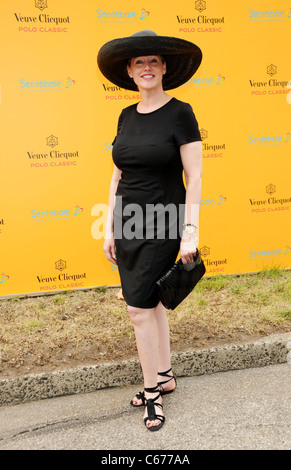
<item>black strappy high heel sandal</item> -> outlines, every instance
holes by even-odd
[[[160,391],[161,395],[165,395],[171,393],[176,389],[177,383],[176,377],[173,375],[168,375],[170,374],[168,373],[172,371],[172,368],[171,368],[164,372],[158,372],[158,376],[159,375],[163,377],[168,377],[168,380],[158,382],[158,384]],[[135,404],[132,399],[129,403],[134,407],[139,407],[144,406],[146,405],[146,401],[144,393],[144,391],[140,391],[135,395],[134,399],[135,397],[143,402],[140,404]],[[170,390],[166,391],[163,390],[163,385],[171,381],[173,378],[175,382],[175,388]]]
[[[145,419],[144,417],[144,423],[147,429],[152,432],[155,431],[159,430],[163,425],[165,421],[165,417],[163,415],[157,414],[156,415],[155,406],[157,406],[161,409],[163,409],[163,405],[159,403],[155,403],[156,401],[161,395],[157,385],[156,387],[148,388],[144,388],[145,392],[150,393],[157,393],[156,397],[152,399],[146,399],[145,397],[146,402],[145,407],[146,405],[148,415]],[[148,427],[147,424],[148,421],[154,421],[159,419],[160,423],[156,426],[152,426]]]
[[[161,395],[165,395],[171,393],[176,389],[177,383],[176,379],[174,375],[169,375],[169,372],[172,372],[172,368],[170,368],[170,369],[164,372],[158,372],[158,375],[164,377],[168,377],[168,380],[163,381],[159,382],[158,383],[159,388]],[[173,378],[175,382],[175,388],[174,388],[170,390],[165,390],[163,389],[163,385],[171,381]]]

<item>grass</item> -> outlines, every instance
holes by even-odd
[[[0,300],[0,377],[10,377],[30,373],[57,369],[114,360],[119,360],[137,356],[133,329],[124,301],[118,298],[119,288],[100,287],[92,290],[66,292],[53,295],[23,298],[15,297],[9,300]],[[244,341],[274,333],[291,331],[291,270],[270,269],[253,274],[225,276],[221,275],[203,278],[193,291],[175,311],[168,311],[171,334],[172,351],[182,351],[191,348],[200,348],[233,342]]]

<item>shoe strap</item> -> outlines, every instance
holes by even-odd
[[[145,392],[150,393],[154,393],[159,391],[158,387],[158,383],[155,387],[148,387],[146,388],[145,386],[144,390]]]
[[[164,372],[158,372],[158,376],[159,375],[163,377],[168,377],[168,380],[163,381],[159,382],[158,381],[158,385],[162,385],[167,383],[171,381],[172,379],[176,379],[175,378],[172,372],[172,375],[169,374],[170,371],[171,373],[172,369],[171,367],[170,369]]]
[[[157,394],[161,393],[159,391],[158,384],[154,387],[148,388],[144,388],[144,391],[148,393],[159,393]]]
[[[144,388],[144,391],[148,393],[157,393],[156,397],[152,398],[145,398],[148,415],[149,416],[145,419],[148,420],[156,420],[154,419],[164,420],[164,416],[156,414],[155,407],[156,406],[157,406],[161,409],[163,409],[163,405],[159,403],[155,403],[156,401],[161,395],[157,384],[157,386],[149,388]]]
[[[172,377],[174,376],[170,376],[169,373],[170,372],[172,371],[172,368],[168,369],[167,371],[163,372],[158,372],[158,375],[165,377]]]
[[[154,403],[161,395],[158,384],[157,386],[149,388],[144,388],[144,391],[148,393],[156,393],[157,395],[153,398],[145,398],[146,403]],[[163,406],[158,403],[155,403],[155,405]]]

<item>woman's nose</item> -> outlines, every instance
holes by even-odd
[[[149,69],[151,66],[150,62],[148,61],[146,61],[144,67],[145,69]]]

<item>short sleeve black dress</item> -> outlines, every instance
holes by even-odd
[[[183,181],[183,169],[180,153],[180,145],[201,140],[197,122],[191,106],[173,97],[165,105],[152,112],[144,114],[137,112],[137,103],[122,110],[119,118],[117,134],[113,143],[113,161],[121,171],[121,178],[117,187],[114,214],[114,232],[117,261],[124,299],[129,306],[141,308],[155,308],[159,301],[156,282],[176,261],[180,246],[181,226],[184,220],[185,188]]]

